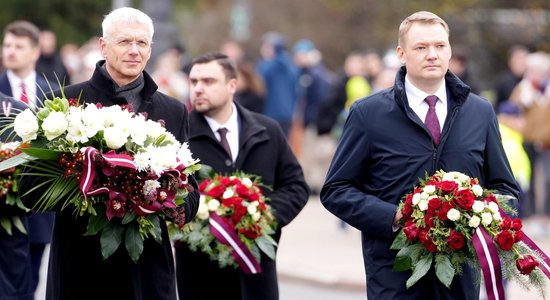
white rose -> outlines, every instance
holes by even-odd
[[[247,211],[250,215],[254,215],[257,211],[257,205],[254,205],[253,203],[251,204],[247,207]]]
[[[482,223],[485,225],[490,225],[492,223],[493,219],[493,215],[491,213],[487,212],[483,213],[482,214]]]
[[[482,201],[474,201],[472,208],[473,212],[478,213],[482,212],[484,210],[485,206],[484,202]]]
[[[104,136],[107,146],[111,149],[118,149],[125,145],[128,139],[126,138],[128,137],[124,132],[122,128],[118,127],[109,127],[104,130]]]
[[[473,192],[475,196],[479,197],[482,196],[483,192],[483,188],[480,185],[476,184],[472,186],[472,192]]]
[[[500,213],[501,212],[497,212],[493,214],[493,219],[497,221],[502,221],[502,217]]]
[[[261,214],[260,212],[256,212],[256,213],[252,215],[253,220],[256,222],[260,219],[261,215]]]
[[[459,217],[461,216],[459,211],[457,209],[451,208],[447,213],[447,218],[452,221],[456,221],[461,218]]]
[[[473,228],[477,228],[479,225],[481,220],[480,219],[478,216],[475,216],[471,217],[468,223],[469,226]]]
[[[221,206],[219,201],[215,199],[211,199],[207,204],[209,212],[210,211],[214,211]]]
[[[37,134],[39,127],[37,118],[34,114],[30,109],[27,109],[17,115],[14,121],[14,130],[16,133],[24,142],[36,139],[37,138]]]
[[[415,193],[412,198],[412,204],[415,206],[419,203],[420,199],[420,195],[419,193]]]
[[[494,213],[499,212],[499,208],[498,204],[494,202],[490,202],[488,205],[490,210]]]
[[[430,196],[429,194],[425,192],[421,192],[420,195],[420,199],[424,200],[428,199],[429,195]]]
[[[234,193],[232,189],[228,189],[226,190],[225,190],[222,197],[223,199],[227,199],[233,197],[234,195]]]
[[[432,194],[435,192],[436,188],[434,185],[427,185],[423,188],[423,192],[424,192],[431,195]]]
[[[249,188],[253,185],[253,183],[248,177],[244,177],[241,181],[241,183],[245,186]]]
[[[428,207],[428,201],[423,199],[421,201],[420,199],[418,206],[421,211],[426,211]]]
[[[197,217],[202,220],[205,220],[209,218],[209,210],[207,206],[204,202],[200,202],[199,205],[199,207],[197,213]]]
[[[51,112],[44,120],[42,124],[42,128],[46,137],[50,141],[59,136],[66,131],[68,127],[68,123],[63,112]]]

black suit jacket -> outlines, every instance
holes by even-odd
[[[239,152],[234,164],[214,134],[203,116],[195,111],[190,114],[191,129],[189,142],[191,150],[196,157],[200,158],[201,163],[210,166],[217,172],[229,174],[237,170],[261,176],[263,183],[273,188],[272,192],[264,190],[265,195],[270,198],[275,217],[279,226],[274,237],[278,242],[281,232],[281,228],[291,222],[307,203],[309,192],[301,167],[291,150],[281,129],[275,121],[267,117],[250,111],[236,103],[240,125]],[[278,287],[275,261],[263,255],[261,261],[262,274],[246,275],[240,270],[229,267],[221,269],[202,252],[193,252],[182,242],[176,248],[176,264],[179,299],[199,299],[271,300],[278,299]],[[217,288],[212,288],[213,283]]]

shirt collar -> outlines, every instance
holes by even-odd
[[[204,116],[209,126],[213,132],[217,132],[218,129],[223,127],[227,129],[229,133],[233,133],[234,134],[238,132],[238,118],[237,109],[235,105],[236,104],[232,104],[232,113],[229,118],[225,124],[220,124],[212,118],[205,115],[206,116]]]
[[[20,86],[22,82],[24,82],[27,88],[33,88],[36,84],[36,72],[32,71],[27,77],[23,78],[18,77],[13,71],[9,70],[7,70],[7,76],[10,83],[13,84],[18,87]]]
[[[405,89],[409,103],[409,106],[413,107],[417,107],[423,104],[425,98],[430,95],[419,89],[410,82],[408,75],[405,75]],[[441,85],[434,94],[434,95],[438,97],[440,101],[444,104],[446,108],[447,102],[446,83],[444,78]]]

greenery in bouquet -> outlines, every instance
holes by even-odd
[[[420,185],[404,197],[398,208],[403,217],[400,221],[403,226],[390,248],[398,251],[394,266],[394,271],[412,270],[412,274],[406,283],[409,288],[423,277],[433,265],[437,278],[449,288],[454,276],[461,274],[463,263],[470,263],[480,276],[481,269],[472,241],[477,227],[483,228],[495,243],[503,268],[504,277],[514,279],[525,288],[536,287],[544,296],[544,275],[538,267],[542,260],[539,254],[521,241],[525,234],[522,230],[522,221],[518,218],[511,219],[508,215],[516,215],[515,211],[509,204],[511,197],[497,194],[481,187],[478,180],[458,172],[445,172],[440,170],[433,175],[421,180]]]
[[[0,225],[8,235],[13,235],[13,227],[26,234],[26,230],[19,216],[29,211],[28,210],[21,201],[18,195],[18,177],[21,172],[21,167],[13,167],[8,169],[7,169],[0,172],[0,201],[2,201],[9,206],[18,207],[13,211],[20,211],[20,214],[4,214],[0,211]],[[9,142],[7,143],[0,143],[0,161],[6,160],[20,153],[19,147],[23,147],[20,142]]]
[[[45,100],[42,108],[35,113],[30,108],[18,114],[13,123],[13,129],[24,142],[30,143],[29,148],[21,149],[24,154],[11,159],[3,168],[32,161],[30,170],[20,175],[41,177],[40,182],[27,193],[45,189],[32,209],[39,210],[65,209],[71,205],[78,216],[89,215],[87,235],[101,234],[101,250],[105,259],[113,254],[123,242],[132,260],[137,261],[143,250],[143,240],[150,237],[161,243],[160,224],[164,219],[183,225],[186,215],[181,206],[192,187],[188,183],[188,176],[200,169],[200,164],[194,159],[186,143],[181,143],[163,127],[163,121],[156,122],[147,119],[147,115],[134,113],[130,107],[116,106],[103,107],[99,104],[80,104],[78,100],[58,97],[51,100]]]
[[[234,249],[216,238],[211,232],[210,223],[213,214],[218,216],[237,234],[238,238],[252,254],[258,263],[261,261],[261,251],[271,259],[275,259],[275,255],[277,243],[270,235],[274,233],[276,228],[276,222],[269,204],[269,199],[262,193],[262,187],[269,188],[262,184],[260,177],[241,172],[237,172],[228,176],[216,174],[202,180],[199,186],[199,190],[201,194],[198,212],[194,220],[186,225],[181,229],[175,226],[171,226],[170,234],[173,240],[183,242],[188,245],[191,250],[204,252],[213,260],[218,262],[220,268],[231,266],[235,268],[239,266],[233,255]]]

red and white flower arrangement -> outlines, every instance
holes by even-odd
[[[11,208],[9,213],[0,212],[0,225],[5,232],[9,235],[12,235],[14,227],[21,232],[27,234],[26,230],[21,220],[20,216],[26,213],[29,210],[25,208],[18,195],[18,177],[21,171],[21,167],[14,167],[0,172],[0,201],[4,201],[7,206],[17,207],[12,210]],[[6,160],[20,153],[21,142],[10,142],[6,143],[0,143],[0,161]],[[19,213],[12,214],[12,212],[21,212]]]
[[[506,278],[516,280],[525,288],[535,287],[544,295],[544,275],[550,276],[547,264],[548,257],[526,236],[522,229],[522,221],[518,218],[510,218],[507,214],[515,213],[508,203],[511,197],[497,194],[481,187],[478,180],[459,172],[448,172],[440,171],[420,181],[420,185],[404,197],[398,208],[403,217],[400,221],[403,227],[390,248],[398,251],[393,271],[413,270],[406,284],[410,288],[433,267],[437,278],[449,288],[454,277],[461,274],[464,263],[469,263],[483,275],[489,299],[500,293],[503,298],[501,264]]]
[[[137,261],[143,250],[144,238],[151,237],[161,243],[160,222],[165,219],[183,225],[186,216],[182,206],[188,193],[192,188],[188,183],[188,176],[195,173],[201,166],[194,158],[186,143],[181,143],[164,128],[162,120],[158,122],[146,119],[148,115],[135,113],[127,107],[115,106],[104,107],[99,104],[79,104],[77,99],[57,98],[46,100],[42,108],[36,112],[28,109],[18,114],[13,123],[13,129],[24,142],[31,143],[28,149],[20,149],[24,154],[0,165],[0,169],[34,160],[32,174],[21,174],[44,177],[38,186],[46,190],[32,209],[39,210],[63,209],[72,205],[78,215],[90,214],[87,235],[101,234],[101,250],[105,259],[113,254],[123,242],[132,260]]]
[[[180,233],[171,232],[174,240],[184,242],[192,251],[201,251],[209,255],[212,260],[217,261],[221,268],[229,266],[240,267],[246,273],[258,273],[262,271],[259,265],[261,258],[261,251],[271,259],[275,259],[275,249],[277,244],[270,235],[274,233],[276,226],[276,222],[268,203],[269,199],[264,196],[261,187],[261,182],[259,177],[239,172],[229,176],[217,174],[210,178],[204,179],[199,186],[201,197],[197,215],[193,221],[185,225]]]

